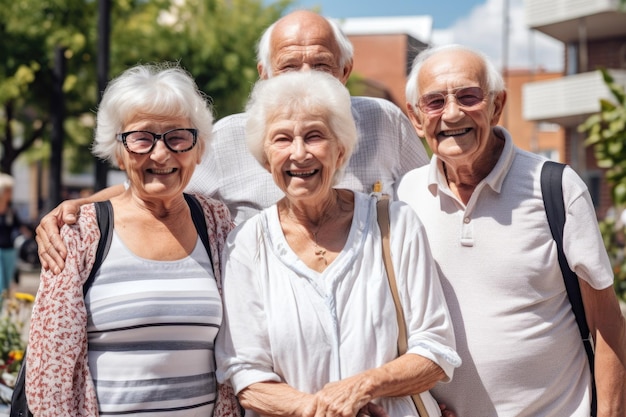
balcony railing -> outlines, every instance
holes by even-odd
[[[526,25],[563,42],[571,42],[579,38],[580,31],[584,30],[586,38],[592,39],[617,36],[626,34],[626,13],[620,9],[620,0],[525,0],[525,17]]]
[[[557,123],[567,127],[573,127],[581,123],[590,115],[600,111],[599,99],[604,98],[614,100],[599,71],[595,71],[568,76],[558,79],[535,82],[525,84],[522,89],[523,99],[523,118],[530,121],[541,121]],[[609,70],[618,84],[626,86],[626,70]]]

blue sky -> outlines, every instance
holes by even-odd
[[[563,67],[563,44],[543,34],[529,30],[525,23],[524,0],[294,0],[294,4],[290,10],[295,8],[318,9],[323,16],[337,19],[357,17],[380,17],[426,15],[431,16],[433,20],[431,39],[423,41],[436,44],[459,43],[480,50],[489,56],[500,67],[527,69],[537,69],[541,68],[553,71],[561,71]],[[508,55],[504,58],[504,8],[504,4],[508,4]],[[274,0],[265,0],[267,4]]]
[[[468,15],[475,6],[486,2],[482,0],[436,0],[432,1],[424,0],[294,0],[295,7],[311,9],[316,6],[320,6],[320,12],[326,16],[336,18],[359,17],[388,16],[429,15],[433,17],[433,28],[438,29],[444,29],[453,25],[458,18]]]

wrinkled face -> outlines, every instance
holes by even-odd
[[[351,71],[351,66],[340,67],[339,62],[340,53],[330,25],[320,16],[310,13],[302,13],[297,16],[289,17],[278,23],[272,34],[270,50],[272,51],[271,60],[272,76],[291,71],[316,70],[328,72],[345,84]],[[261,76],[267,79],[267,75],[260,69]]]
[[[487,90],[486,72],[481,60],[469,51],[442,51],[428,59],[424,64],[420,72],[418,89],[421,98],[432,93],[442,93],[445,103],[442,110],[431,113],[419,109],[417,103],[411,104],[410,117],[420,137],[425,138],[432,151],[446,163],[470,163],[487,150],[492,129],[498,122],[506,98],[506,93],[493,94]],[[479,93],[483,92],[483,100],[476,100]],[[474,96],[463,96],[468,93]]]
[[[144,199],[163,198],[173,198],[181,195],[189,182],[196,166],[200,162],[201,154],[201,147],[197,145],[187,152],[177,153],[170,151],[165,145],[162,140],[158,140],[150,153],[144,154],[129,153],[126,149],[122,147],[118,160],[121,169],[125,170],[128,176],[132,192]],[[136,114],[124,127],[123,132],[142,130],[160,134],[176,128],[192,128],[190,120],[186,118],[161,117],[147,114]]]
[[[310,109],[304,111],[300,109],[285,109],[274,114],[268,121],[264,145],[264,150],[267,160],[266,167],[272,175],[275,182],[291,201],[309,200],[313,201],[320,200],[332,189],[333,180],[338,168],[342,163],[344,154],[337,139],[329,128],[327,116],[324,112],[315,112]]]

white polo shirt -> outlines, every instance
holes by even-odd
[[[546,158],[515,148],[508,132],[497,126],[499,136],[505,138],[505,146],[500,159],[492,171],[476,188],[467,206],[451,193],[435,155],[429,165],[410,172],[399,182],[398,197],[412,206],[424,223],[434,257],[440,268],[442,283],[454,326],[458,350],[463,362],[451,383],[437,385],[432,391],[435,398],[447,404],[460,416],[510,416],[525,417],[548,416],[589,416],[590,374],[579,332],[566,293],[557,258],[557,249],[548,225],[540,185],[540,170]],[[613,285],[613,275],[597,224],[595,211],[585,184],[571,168],[564,171],[563,186],[567,218],[564,233],[564,248],[570,267],[594,288],[603,289]]]

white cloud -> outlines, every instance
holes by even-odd
[[[432,42],[437,45],[451,43],[459,43],[480,50],[489,56],[500,69],[503,65],[504,43],[503,5],[505,0],[486,0],[486,2],[475,7],[468,16],[458,19],[452,27],[444,30],[434,30]],[[542,68],[552,71],[563,71],[564,49],[563,43],[536,31],[531,30],[526,26],[525,20],[523,0],[509,0],[509,30],[508,55],[506,66],[511,69],[535,69]]]

